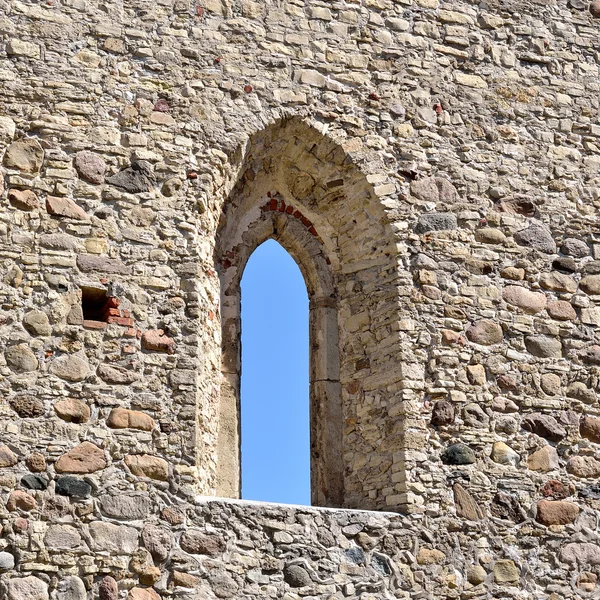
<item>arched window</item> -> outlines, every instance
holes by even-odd
[[[291,256],[275,240],[268,240],[257,248],[248,261],[241,281],[242,329],[241,414],[241,466],[242,498],[247,499],[310,505],[309,399],[308,295],[302,274]]]
[[[268,239],[275,239],[285,248],[298,264],[306,282],[309,300],[310,378],[310,429],[311,497],[312,505],[329,506],[341,506],[343,501],[342,418],[337,313],[337,296],[329,264],[317,232],[298,210],[293,211],[281,210],[283,202],[267,198],[265,204],[255,212],[255,218],[250,224],[245,214],[229,221],[230,226],[222,229],[217,245],[219,274],[221,281],[222,359],[222,375],[218,453],[217,494],[230,497],[240,497],[240,404],[241,362],[241,299],[240,284],[243,271],[250,256],[258,246]],[[230,240],[239,240],[238,244],[232,245]]]

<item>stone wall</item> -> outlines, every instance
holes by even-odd
[[[596,597],[600,570],[599,503],[600,229],[596,212],[600,196],[599,3],[595,1],[492,3],[427,0],[370,0],[338,2],[145,0],[36,2],[0,1],[0,598],[48,600],[192,598],[552,598]],[[314,302],[327,318],[314,317],[312,344],[324,343],[322,323],[335,324],[338,355],[313,361],[313,401],[315,439],[340,442],[334,495],[327,491],[332,460],[312,452],[324,503],[400,514],[253,505],[197,497],[237,493],[236,378],[239,373],[235,280],[261,235],[280,236],[303,269]]]

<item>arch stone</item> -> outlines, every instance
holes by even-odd
[[[251,137],[239,169],[240,176],[224,203],[215,241],[215,263],[220,276],[222,333],[222,378],[217,455],[217,495],[239,496],[239,466],[240,280],[247,260],[256,247],[270,237],[280,242],[298,263],[306,281],[310,300],[311,382],[311,474],[313,504],[370,508],[397,507],[402,501],[402,483],[392,464],[403,451],[403,423],[399,416],[390,428],[389,409],[399,402],[393,386],[403,377],[392,349],[398,334],[392,323],[398,319],[397,291],[399,266],[393,232],[383,206],[367,178],[340,146],[299,119],[281,120]],[[384,425],[390,433],[383,441],[379,432]]]

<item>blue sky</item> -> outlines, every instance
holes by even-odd
[[[269,240],[257,248],[249,260],[242,277],[242,373],[241,396],[242,430],[242,495],[243,499],[310,505],[309,412],[309,389],[308,298],[305,284],[298,266],[288,253],[274,240]]]

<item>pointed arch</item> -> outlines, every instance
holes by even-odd
[[[222,338],[220,408],[218,441],[217,494],[238,497],[240,476],[239,465],[240,301],[239,283],[247,260],[257,246],[271,237],[279,242],[298,263],[306,281],[310,307],[311,483],[314,505],[388,509],[391,503],[400,504],[402,482],[393,463],[403,450],[403,423],[401,418],[390,427],[388,413],[402,376],[394,356],[389,356],[398,332],[392,325],[398,318],[398,258],[395,237],[383,207],[370,182],[340,146],[301,119],[284,119],[251,136],[240,163],[240,174],[223,205],[215,240],[215,264],[220,277]],[[385,423],[386,433],[383,446],[380,429]]]

